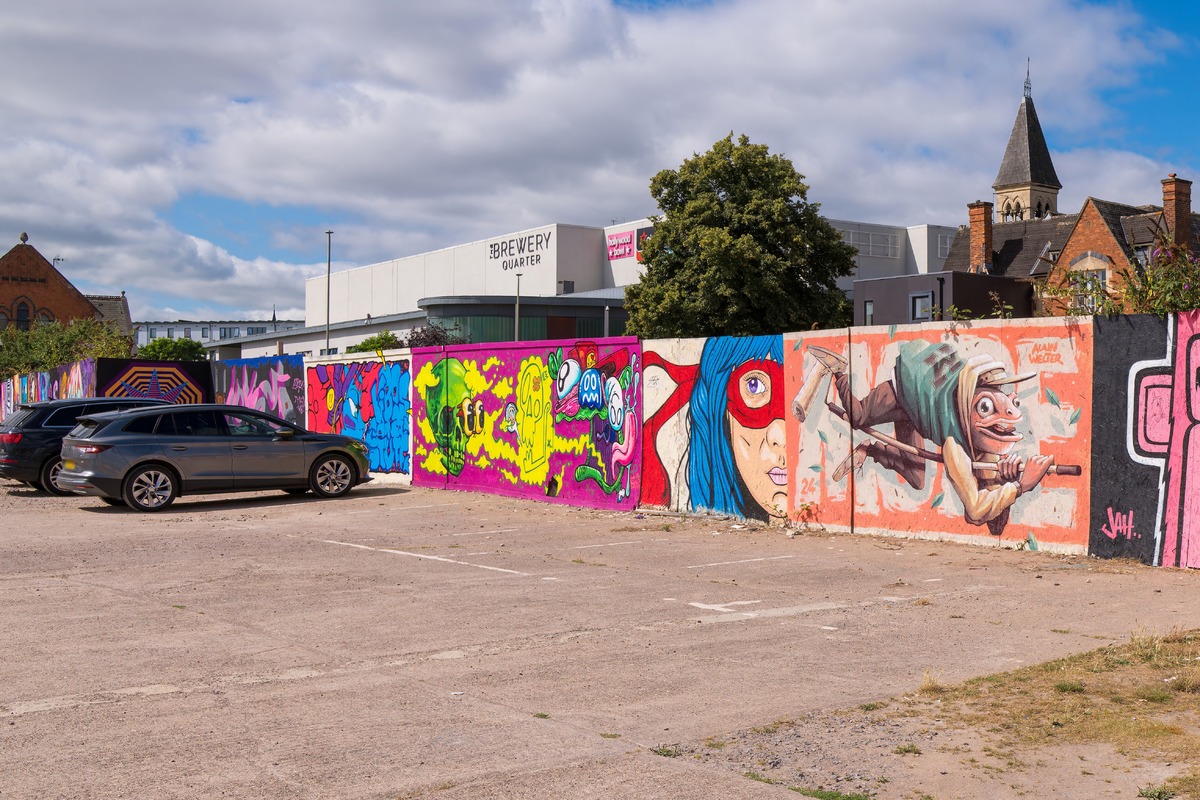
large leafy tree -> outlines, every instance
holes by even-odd
[[[649,188],[663,214],[653,218],[654,231],[642,249],[646,271],[640,283],[627,287],[625,306],[630,318],[626,331],[644,338],[767,334],[792,330],[849,325],[852,307],[835,280],[852,272],[855,250],[843,242],[842,235],[818,214],[819,205],[807,201],[808,187],[787,157],[770,154],[766,145],[752,144],[744,134],[734,141],[732,132],[706,152],[685,160],[678,170],[663,170],[653,177]]]
[[[207,360],[207,354],[206,350],[201,342],[187,338],[176,339],[161,337],[149,342],[138,350],[137,357],[144,360],[165,361],[200,361]]]
[[[62,365],[90,358],[128,358],[132,348],[132,337],[123,334],[112,325],[92,319],[75,319],[66,324],[60,322],[36,323],[27,330],[21,330],[12,325],[0,332],[0,381],[16,375],[44,371]]]

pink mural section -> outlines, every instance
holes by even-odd
[[[632,510],[640,498],[642,398],[641,347],[635,338],[546,341],[507,345],[491,344],[413,350],[413,485],[475,490],[581,506]]]
[[[789,497],[791,518],[840,530],[968,541],[1084,553],[1089,542],[1092,379],[1091,321],[995,320],[941,325],[868,328],[785,336],[789,414],[789,459],[795,466]]]

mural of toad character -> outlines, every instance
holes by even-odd
[[[896,471],[914,488],[924,488],[927,461],[944,462],[946,475],[962,502],[966,521],[974,525],[986,524],[992,535],[1002,535],[1015,499],[1035,488],[1048,473],[1079,475],[1078,466],[1055,466],[1051,455],[1035,455],[1024,462],[1011,450],[1024,437],[1015,429],[1022,416],[1018,399],[1003,389],[1034,377],[1034,373],[1007,375],[1004,365],[986,353],[964,359],[951,344],[932,344],[920,339],[900,344],[892,378],[876,386],[861,400],[852,395],[846,359],[820,347],[807,349],[832,376],[842,408],[830,408],[848,420],[851,427],[869,435],[833,473],[833,480],[841,480],[851,468],[860,469],[868,456],[886,468]],[[874,426],[892,422],[895,435],[882,434]],[[926,440],[939,444],[940,453],[924,449]]]

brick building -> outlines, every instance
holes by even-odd
[[[29,244],[27,234],[22,232],[19,243],[0,258],[0,329],[13,325],[21,329],[28,329],[33,322],[48,322],[90,318],[112,323],[122,332],[128,334],[132,329],[127,301],[123,292],[118,296],[88,296],[81,293],[59,271],[55,265]]]
[[[1058,181],[1033,105],[1028,83],[994,188],[994,202],[976,201],[968,205],[969,226],[961,226],[945,262],[946,271],[986,274],[1030,283],[1075,288],[1075,293],[1034,302],[1031,312],[1040,310],[1057,315],[1094,311],[1095,288],[1119,297],[1124,287],[1124,274],[1136,265],[1145,263],[1158,237],[1165,235],[1196,250],[1200,222],[1191,211],[1191,182],[1172,174],[1162,180],[1162,205],[1133,205],[1088,197],[1079,212],[1061,215],[1057,210]]]

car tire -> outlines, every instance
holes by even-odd
[[[125,478],[122,493],[125,503],[134,510],[145,512],[159,512],[170,506],[178,496],[178,479],[172,471],[164,466],[156,464],[142,465],[131,472]]]
[[[39,482],[33,485],[54,496],[65,496],[73,493],[69,491],[59,488],[56,482],[58,474],[62,471],[62,463],[61,458],[57,456],[52,456],[42,467]]]
[[[341,455],[331,454],[319,458],[313,466],[310,472],[310,487],[314,494],[323,498],[333,498],[340,497],[348,493],[355,483],[355,467],[349,459]]]

